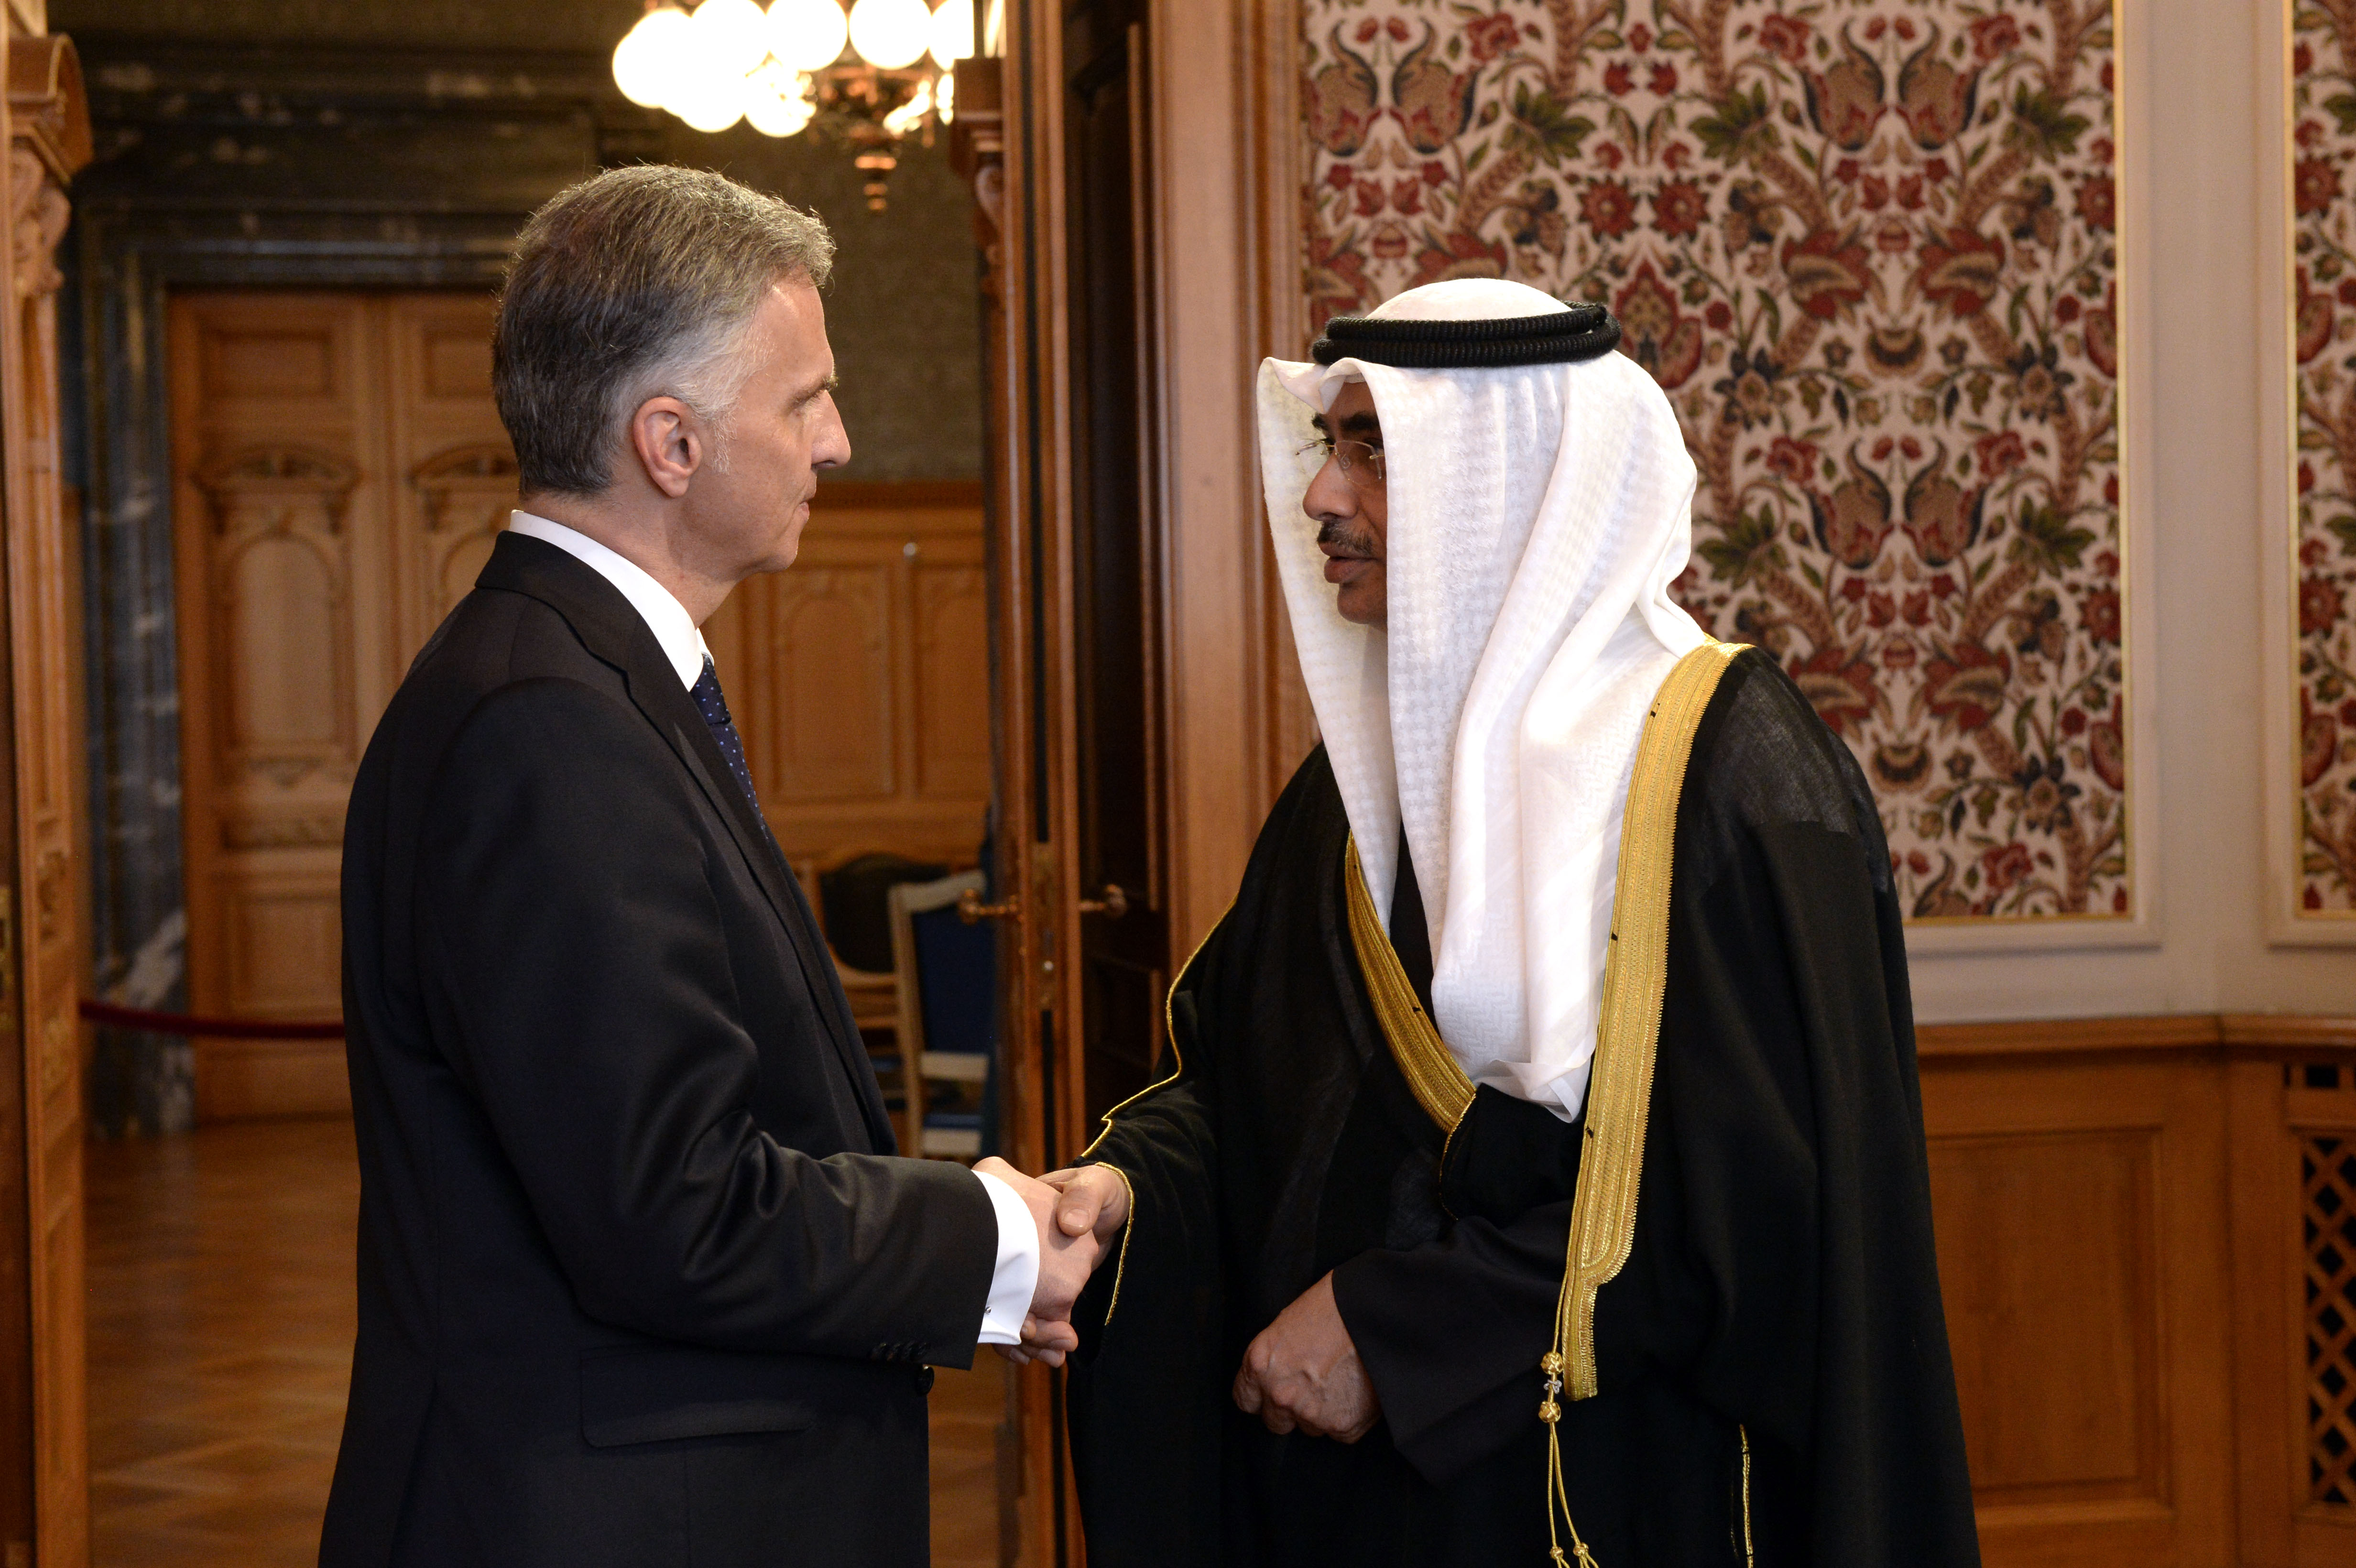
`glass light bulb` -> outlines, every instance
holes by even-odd
[[[910,65],[924,54],[930,39],[931,14],[924,0],[857,0],[849,16],[849,29],[851,47],[869,63],[884,69],[897,69]]]
[[[767,13],[771,52],[789,69],[806,73],[819,71],[834,63],[845,47],[849,27],[840,0],[774,0]]]
[[[809,96],[808,79],[773,64],[749,79],[746,91],[745,116],[747,123],[763,134],[773,137],[787,137],[800,133],[811,121],[816,108]]]
[[[707,58],[698,58],[690,69],[682,72],[664,107],[691,128],[708,133],[717,133],[734,125],[744,113],[747,80],[744,75],[720,68]]]
[[[929,32],[929,50],[934,59],[945,72],[950,70],[958,59],[968,58],[973,53],[974,15],[971,0],[945,0],[933,14]]]
[[[694,32],[691,41],[695,48],[716,67],[742,75],[755,69],[769,53],[769,32],[766,16],[755,0],[703,0],[692,15]]]
[[[687,13],[677,7],[667,5],[646,13],[616,47],[612,65],[617,87],[629,101],[644,107],[661,107],[686,48],[686,30],[691,20]]]
[[[909,101],[886,114],[881,121],[882,128],[894,137],[905,136],[918,124],[932,104],[931,83],[921,81]]]

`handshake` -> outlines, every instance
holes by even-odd
[[[1329,1273],[1284,1309],[1248,1347],[1232,1385],[1235,1404],[1278,1434],[1300,1433],[1353,1444],[1372,1428],[1380,1413],[1377,1396],[1341,1316]],[[1075,1302],[1130,1216],[1130,1190],[1122,1177],[1105,1165],[1061,1169],[1033,1179],[995,1157],[980,1161],[975,1168],[1008,1183],[1030,1207],[1041,1242],[1040,1271],[1019,1345],[999,1347],[1011,1360],[1059,1366],[1079,1342],[1070,1318]]]
[[[1041,1263],[1030,1310],[1023,1325],[1021,1344],[1001,1349],[1018,1364],[1036,1360],[1058,1366],[1079,1341],[1070,1320],[1075,1302],[1129,1217],[1129,1191],[1122,1179],[1108,1167],[1094,1166],[1057,1170],[1034,1179],[993,1156],[974,1168],[1007,1183],[1026,1202],[1038,1230]]]

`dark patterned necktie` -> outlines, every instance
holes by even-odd
[[[747,768],[740,738],[726,704],[712,659],[707,654],[700,675],[690,693],[747,801],[758,807],[758,798]]]

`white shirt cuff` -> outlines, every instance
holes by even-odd
[[[980,1344],[1010,1345],[1020,1343],[1021,1329],[1035,1291],[1040,1265],[1040,1244],[1036,1223],[1026,1203],[1005,1180],[979,1171],[974,1173],[990,1195],[998,1221],[999,1240],[993,1276],[976,1342]]]

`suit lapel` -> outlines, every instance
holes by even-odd
[[[798,884],[753,802],[737,784],[715,739],[650,629],[627,600],[590,566],[547,541],[503,531],[477,586],[509,589],[536,597],[562,613],[590,651],[621,673],[634,704],[667,743],[720,816],[790,941],[816,1011],[858,1095],[872,1143],[887,1153],[894,1146],[888,1114],[838,976]]]

